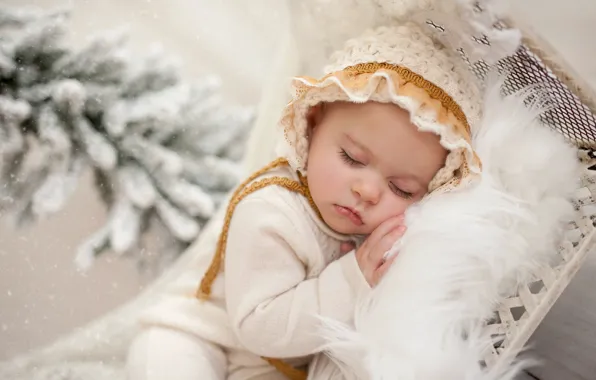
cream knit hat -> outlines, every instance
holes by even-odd
[[[292,100],[284,109],[281,120],[285,138],[278,152],[289,161],[293,168],[302,172],[306,171],[309,144],[307,133],[307,114],[310,108],[322,102],[346,101],[358,103],[370,101],[393,103],[409,111],[413,123],[422,131],[432,132],[438,135],[441,143],[449,152],[445,165],[436,175],[429,185],[429,193],[440,189],[447,190],[468,182],[481,172],[481,163],[471,147],[471,130],[481,119],[482,97],[477,80],[462,60],[456,48],[443,36],[432,35],[441,32],[441,28],[421,15],[438,14],[438,2],[423,0],[403,1],[399,4],[392,4],[385,11],[399,10],[399,15],[388,24],[367,31],[358,37],[347,41],[343,49],[334,53],[321,79],[298,77],[293,79],[292,86],[294,91]],[[507,41],[511,47],[507,52],[513,52],[518,45]],[[460,20],[459,22],[476,22],[477,20]],[[421,22],[405,21],[418,18]],[[458,32],[465,29],[458,25]]]

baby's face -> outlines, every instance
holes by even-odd
[[[327,104],[311,111],[310,123],[311,127],[307,174],[308,183],[313,199],[326,223],[335,231],[346,234],[369,234],[381,223],[391,217],[402,214],[408,206],[419,200],[426,194],[430,182],[438,170],[443,167],[448,152],[439,144],[439,137],[431,133],[421,133],[410,121],[408,112],[395,105],[372,102],[361,104],[339,102]]]

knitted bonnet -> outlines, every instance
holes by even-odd
[[[283,111],[280,123],[284,134],[278,153],[287,159],[293,168],[305,174],[307,166],[309,145],[307,116],[310,108],[320,103],[340,101],[359,103],[370,101],[396,104],[409,112],[411,121],[420,131],[431,132],[439,136],[441,145],[449,151],[444,167],[438,171],[429,185],[429,192],[451,189],[468,182],[481,172],[481,164],[472,147],[471,136],[473,128],[480,121],[482,110],[482,96],[478,80],[469,69],[470,60],[494,61],[515,51],[519,43],[519,34],[511,31],[494,29],[491,20],[485,19],[483,10],[477,2],[449,0],[378,0],[369,2],[382,16],[380,22],[354,38],[348,38],[342,49],[334,52],[321,78],[297,77],[292,80],[292,99]]]

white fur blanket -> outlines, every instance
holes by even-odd
[[[473,144],[483,163],[483,177],[477,186],[461,191],[434,196],[410,209],[406,217],[408,228],[406,235],[393,247],[399,254],[390,271],[368,299],[363,300],[355,314],[355,329],[325,321],[325,332],[329,337],[328,352],[337,366],[324,357],[318,358],[310,379],[480,380],[513,379],[521,367],[529,362],[503,362],[488,370],[479,365],[483,354],[492,340],[481,329],[505,295],[511,294],[541,263],[552,258],[564,225],[573,211],[570,200],[576,187],[580,171],[576,150],[563,141],[563,137],[537,122],[538,107],[524,107],[528,92],[502,98],[499,83],[489,87],[485,101],[485,114],[480,128],[473,133]]]

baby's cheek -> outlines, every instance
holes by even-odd
[[[322,173],[324,182],[326,187],[330,189],[333,188],[334,192],[340,190],[350,186],[350,173],[345,164],[341,162],[336,162],[335,157],[331,157],[325,164],[326,171]]]
[[[400,215],[404,213],[411,202],[407,200],[392,194],[390,194],[387,199],[379,210],[380,223],[379,224],[392,217]]]

